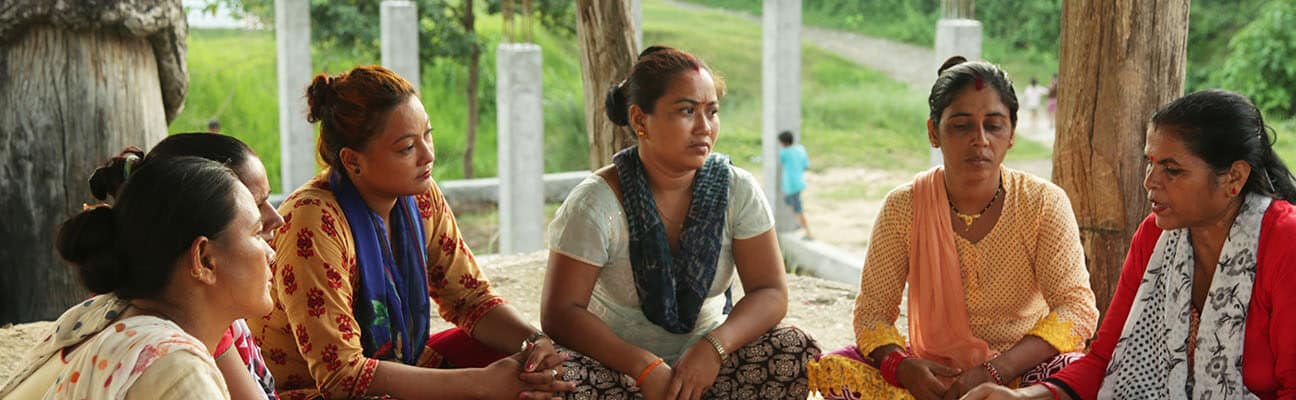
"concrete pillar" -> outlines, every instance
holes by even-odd
[[[419,61],[418,24],[417,8],[413,2],[405,0],[384,0],[381,4],[380,18],[381,34],[381,49],[382,65],[395,72],[411,82],[416,89],[421,89],[421,77]]]
[[[930,70],[935,71],[950,57],[957,55],[963,56],[969,60],[981,60],[981,37],[982,27],[980,22],[972,19],[942,19],[937,21],[935,51],[935,59]],[[943,163],[942,157],[939,149],[931,149],[931,165],[939,165]]]
[[[499,254],[509,254],[536,251],[544,248],[544,173],[543,150],[544,125],[542,99],[542,68],[541,47],[530,43],[507,43],[498,45],[496,56],[497,138],[499,187]]]
[[[778,155],[781,145],[776,136],[782,131],[792,131],[797,143],[801,143],[801,95],[800,91],[801,61],[800,27],[801,23],[801,0],[764,0],[762,16],[763,41],[762,58],[762,110],[763,184],[767,198],[774,212],[777,231],[787,231],[795,229],[794,217],[791,211],[783,202],[780,182],[781,164]]]
[[[289,193],[309,180],[316,172],[316,157],[315,139],[311,124],[306,121],[307,107],[304,95],[312,76],[310,45],[310,23],[309,0],[275,0],[275,29],[277,53],[277,67],[281,172],[281,189],[283,193]]]
[[[630,0],[630,10],[633,21],[633,28],[635,32],[635,38],[636,52],[641,51],[648,46],[644,43],[643,34],[642,0]]]

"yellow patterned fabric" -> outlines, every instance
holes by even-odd
[[[1081,246],[1078,227],[1067,195],[1056,185],[1020,171],[1004,168],[1002,172],[1004,191],[1003,213],[989,234],[975,244],[955,234],[972,333],[988,343],[993,352],[1004,352],[1028,334],[1039,336],[1063,353],[1081,350],[1085,340],[1093,335],[1098,317]],[[874,226],[861,279],[861,290],[857,299],[854,317],[856,344],[866,354],[881,345],[895,343],[899,332],[892,328],[897,320],[908,273],[913,214],[910,183],[889,193]]]
[[[825,355],[818,360],[807,365],[810,393],[820,393],[827,398],[871,399],[889,400],[909,400],[914,398],[907,390],[891,385],[884,380],[878,370],[866,364],[838,355]],[[852,393],[842,393],[847,391]]]
[[[873,327],[860,329],[858,325],[856,327],[856,345],[861,351],[870,352],[874,349],[887,345],[895,345],[903,348],[907,347],[906,340],[899,332],[893,321],[891,324],[877,324]]]

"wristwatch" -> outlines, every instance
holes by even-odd
[[[528,350],[536,344],[539,340],[544,339],[549,337],[541,331],[536,331],[531,334],[526,338],[523,341],[520,346],[520,352],[524,352]]]

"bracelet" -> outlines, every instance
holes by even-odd
[[[651,371],[659,365],[663,363],[664,359],[658,358],[647,366],[639,375],[636,381],[636,386],[642,386],[642,382]]]
[[[987,361],[982,364],[982,366],[989,374],[995,383],[999,385],[1004,385],[1002,378],[998,370],[988,361]]]
[[[728,355],[724,346],[720,343],[721,342],[709,333],[707,333],[702,338],[709,342],[718,354],[722,363],[727,360]]]
[[[899,383],[897,374],[900,363],[911,356],[902,350],[889,353],[881,362],[879,368],[880,373],[886,382],[895,387],[902,388],[904,387]]]
[[[1043,386],[1052,394],[1052,399],[1057,400],[1061,400],[1061,397],[1057,389],[1053,387],[1053,385],[1046,382],[1041,382],[1037,384]]]
[[[536,331],[531,334],[526,338],[521,343],[519,352],[524,352],[534,347],[539,340],[549,338],[546,334],[541,331]]]

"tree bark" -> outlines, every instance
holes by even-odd
[[[615,152],[637,143],[629,129],[617,126],[610,122],[606,116],[605,98],[609,88],[626,78],[637,57],[635,33],[627,0],[576,0],[578,22],[577,31],[581,54],[581,72],[584,90],[587,136],[590,148],[589,161],[592,170],[611,163],[611,159]]]
[[[473,159],[476,145],[477,130],[479,115],[477,94],[478,95],[480,59],[481,55],[480,45],[474,42],[469,55],[468,78],[466,93],[467,114],[464,157],[463,162],[463,179],[474,179]],[[463,5],[464,11],[462,22],[467,36],[473,37],[475,29],[474,0],[465,0]]]
[[[0,278],[0,323],[53,319],[89,294],[80,286],[72,269],[58,257],[53,244],[58,224],[81,210],[83,203],[96,203],[88,187],[88,178],[99,163],[128,145],[150,146],[167,135],[167,116],[157,60],[149,39],[104,31],[71,31],[46,25],[35,25],[9,42],[0,44],[0,110],[0,222],[0,257],[8,266]]]
[[[1132,235],[1150,210],[1142,184],[1145,167],[1143,153],[1146,127],[1154,110],[1182,95],[1186,61],[1186,46],[1189,18],[1189,0],[1065,0],[1063,7],[1061,37],[1058,109],[1053,179],[1067,192],[1076,213],[1091,279],[1099,309],[1105,312],[1115,290]]]

